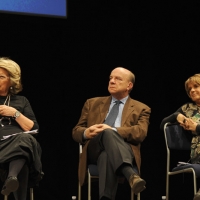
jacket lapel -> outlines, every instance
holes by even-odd
[[[123,126],[125,123],[126,119],[128,119],[128,116],[133,112],[134,108],[134,104],[130,97],[129,96],[124,106],[124,108],[122,114],[121,126]]]
[[[111,101],[111,96],[110,96],[107,98],[102,100],[99,106],[99,113],[100,119],[100,123],[103,123],[109,110],[109,108]]]

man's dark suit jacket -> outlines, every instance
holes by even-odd
[[[146,138],[148,129],[150,113],[151,113],[151,109],[146,105],[129,97],[128,97],[123,110],[122,114],[121,127],[117,127],[117,132],[123,137],[126,142],[130,143],[134,154],[137,166],[140,172],[141,161],[140,148],[141,142]],[[78,174],[81,185],[82,185],[86,182],[87,164],[87,147],[90,140],[86,141],[87,142],[83,141],[83,134],[85,129],[93,125],[103,123],[105,119],[108,112],[112,97],[108,96],[106,97],[99,97],[88,99],[85,103],[82,110],[81,116],[77,124],[73,129],[72,136],[74,140],[80,143],[84,143],[83,150],[80,158]]]

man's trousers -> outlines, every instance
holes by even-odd
[[[87,155],[88,153],[88,163],[91,164],[97,164],[99,173],[99,195],[100,199],[104,196],[109,198],[111,199],[115,199],[118,183],[118,177],[123,174],[121,174],[121,167],[125,164],[129,165],[133,167],[134,156],[131,148],[129,144],[125,142],[123,138],[115,131],[111,129],[105,129],[105,130],[92,139],[91,140],[88,146]]]

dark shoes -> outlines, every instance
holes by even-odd
[[[200,188],[197,193],[195,195],[193,199],[194,200],[200,200]]]
[[[147,183],[136,174],[132,174],[129,179],[129,183],[131,188],[136,195],[141,192],[146,188],[145,185]]]
[[[17,190],[19,186],[19,181],[18,183],[17,177],[10,176],[12,177],[8,177],[5,182],[1,192],[1,194],[9,196],[8,195],[12,192],[13,192]]]

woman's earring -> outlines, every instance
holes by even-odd
[[[10,89],[11,90],[14,88],[11,86]]]

